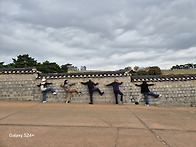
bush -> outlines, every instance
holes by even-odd
[[[161,69],[157,66],[153,66],[155,67],[149,67],[148,72],[147,70],[148,74],[149,75],[161,75]]]

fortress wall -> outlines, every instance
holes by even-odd
[[[63,84],[64,80],[66,79],[70,82],[68,83],[82,82],[86,82],[90,79],[92,79],[94,83],[99,83],[96,87],[105,92],[103,96],[100,96],[98,92],[93,93],[93,99],[94,103],[115,103],[115,100],[112,87],[104,86],[104,84],[108,84],[114,81],[114,79],[117,79],[124,82],[120,87],[121,90],[124,94],[124,101],[127,102],[129,101],[130,93],[129,88],[130,90],[131,83],[130,76],[131,75],[127,74],[125,76],[123,72],[120,76],[120,73],[108,76],[108,73],[105,77],[103,73],[90,73],[92,74],[87,74],[80,76],[77,77],[77,73],[74,77],[68,75],[71,75],[69,74],[65,76],[57,75],[56,77],[54,76],[49,75],[45,74],[41,74],[37,80],[36,78],[36,82],[40,84],[42,77],[49,79],[46,81],[54,83],[49,87],[52,87],[57,92],[57,96],[52,95],[51,93],[47,94],[47,101],[54,101],[65,102],[67,96],[65,90],[59,85]],[[82,92],[82,94],[72,93],[72,97],[71,102],[74,103],[89,103],[89,96],[88,87],[85,85],[81,84],[77,84],[72,86],[72,88],[77,88],[78,90]],[[36,93],[36,97],[41,100],[42,98],[39,88],[37,88]]]
[[[5,72],[0,71],[0,100],[34,100],[34,96],[36,88],[35,87],[35,80],[37,76],[37,71],[31,70],[30,71],[29,69],[25,71],[23,70],[17,72],[9,71],[3,71]]]
[[[149,87],[150,90],[155,93],[163,95],[161,97],[161,98],[156,99],[150,96],[149,97],[150,104],[157,105],[179,106],[195,106],[196,104],[196,76],[195,74],[191,74],[189,75],[170,75],[150,76],[132,76],[132,82],[136,82],[140,84],[141,82],[145,80],[149,83],[156,83],[156,85],[152,86]],[[145,102],[144,97],[140,92],[140,87],[132,86],[131,91],[132,91],[131,96],[132,101],[137,100],[137,98],[141,98],[140,102]]]
[[[67,96],[65,90],[60,86],[66,78],[70,83],[81,82],[85,82],[91,79],[95,82],[100,82],[96,87],[100,88],[100,90],[106,93],[102,96],[95,92],[93,96],[94,100],[94,103],[115,103],[114,95],[113,92],[112,87],[107,87],[103,85],[113,82],[115,78],[121,81],[125,82],[120,86],[121,90],[124,94],[124,98],[125,102],[129,101],[130,94],[129,90],[131,84],[130,75],[124,71],[119,71],[99,72],[81,73],[49,74],[41,74],[34,69],[13,69],[7,70],[1,70],[0,79],[0,100],[15,100],[38,101],[42,101],[42,93],[37,85],[41,82],[42,77],[46,77],[47,81],[54,84],[48,86],[51,87],[56,91],[57,95],[54,95],[50,92],[47,93],[47,102],[65,102]],[[87,85],[77,84],[72,87],[77,89],[83,93],[80,95],[73,93],[71,103],[89,103],[89,95]]]
[[[150,96],[149,95],[149,100],[151,105],[161,105],[184,106],[196,106],[196,75],[171,75],[149,76],[130,76],[127,71],[124,70],[114,71],[92,72],[88,73],[76,73],[54,74],[43,74],[35,69],[31,68],[25,69],[0,69],[0,100],[13,100],[38,101],[42,101],[42,94],[40,90],[37,86],[41,81],[42,77],[45,77],[48,81],[54,83],[50,87],[54,88],[58,95],[53,95],[51,92],[47,93],[47,102],[65,102],[67,96],[64,90],[61,86],[66,78],[70,83],[81,82],[86,82],[91,78],[94,82],[98,82],[100,83],[96,86],[106,93],[102,96],[95,92],[93,97],[94,99],[94,103],[115,103],[115,100],[113,92],[112,87],[107,87],[103,85],[113,82],[115,78],[116,79],[125,82],[119,87],[124,94],[124,102],[129,104],[134,103],[140,98],[140,104],[145,104],[144,96],[140,92],[140,87],[135,87],[134,82],[138,83],[138,84],[145,80],[149,83],[156,83],[156,85],[148,88],[156,94],[162,94],[161,98],[156,99]],[[81,96],[73,92],[71,102],[74,103],[89,103],[89,95],[87,86],[81,84],[77,84],[71,87],[76,88],[82,92]]]

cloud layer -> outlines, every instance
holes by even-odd
[[[59,64],[71,63],[79,67],[85,65],[89,69],[115,70],[121,68],[138,65],[143,67],[156,65],[162,68],[170,68],[172,65],[196,62],[196,27],[196,4],[195,0],[134,0],[109,0],[105,1],[83,0],[50,0],[44,1],[36,0],[32,1],[28,0],[1,0],[0,5],[0,37],[1,61],[8,63],[12,62],[11,59],[21,54],[27,53],[36,59],[40,62],[47,60],[56,62]]]

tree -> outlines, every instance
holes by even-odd
[[[3,66],[4,62],[0,62],[0,68],[4,68],[4,64]]]
[[[157,66],[152,66],[154,67],[149,67],[147,73],[148,71],[148,75],[160,75],[161,73],[161,69]]]
[[[30,55],[26,54],[23,54],[25,55],[21,55],[17,56],[17,59],[14,59],[13,57],[13,66],[16,68],[22,68],[33,67],[37,67],[38,63],[37,62],[34,58],[28,56]]]
[[[72,64],[66,64],[59,66],[57,63],[53,62],[46,61],[42,63],[38,63],[35,59],[31,57],[27,54],[23,54],[25,55],[19,55],[15,60],[13,57],[13,63],[10,63],[6,65],[4,65],[4,62],[0,62],[0,68],[23,68],[36,67],[38,71],[41,71],[43,73],[67,73],[68,69],[68,66]]]
[[[158,66],[148,67],[140,67],[140,68],[137,66],[135,66],[134,68],[134,72],[133,69],[130,73],[133,75],[160,75],[161,74],[161,70]]]
[[[180,68],[180,66],[178,65],[174,66],[172,66],[171,70],[179,70]]]
[[[38,64],[40,65],[36,68],[43,73],[59,73],[60,72],[60,68],[59,65],[54,62],[49,63],[51,62],[47,61],[43,62],[42,64]]]
[[[139,70],[138,72],[137,70],[137,75],[148,75],[148,72],[144,70]]]
[[[191,63],[187,63],[189,64],[179,65],[172,66],[171,70],[176,70],[189,69],[196,69],[196,64]]]
[[[70,64],[64,64],[66,65],[61,65],[60,70],[61,73],[67,73],[68,71],[68,65]]]
[[[134,71],[138,71],[139,70],[139,66],[135,66],[134,69]]]

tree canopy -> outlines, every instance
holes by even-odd
[[[12,58],[13,62],[9,64],[5,65],[4,66],[4,62],[0,62],[0,68],[22,68],[35,67],[40,71],[43,73],[67,73],[68,69],[68,64],[63,65],[59,66],[57,63],[53,62],[45,61],[42,63],[37,62],[37,60],[36,60],[28,55],[29,54],[24,54],[22,55],[18,55],[16,59]]]
[[[13,64],[15,68],[19,68],[32,67],[37,67],[38,64],[36,60],[28,55],[29,54],[23,54],[25,55],[21,55],[17,56],[17,59],[13,59],[15,58],[11,59],[13,60]]]
[[[23,68],[34,67],[36,68],[43,73],[66,73],[68,72],[68,68],[71,64],[66,63],[66,64],[60,66],[55,62],[53,62],[45,61],[41,63],[36,60],[28,55],[29,54],[22,54],[24,55],[20,55],[15,59],[16,58],[12,58],[13,62],[6,65],[4,65],[4,62],[0,62],[0,68]],[[159,75],[161,74],[161,70],[158,66],[148,67],[145,68],[136,66],[133,68],[135,69],[130,72],[133,75]],[[190,63],[188,63],[188,64],[172,66],[171,70],[189,69],[196,69],[196,64]]]
[[[196,64],[191,63],[187,63],[189,64],[179,65],[172,66],[171,70],[176,70],[189,69],[196,69]]]
[[[161,69],[157,66],[148,67],[144,68],[140,68],[139,66],[135,66],[134,68],[135,69],[131,71],[131,74],[134,75],[161,75]]]

